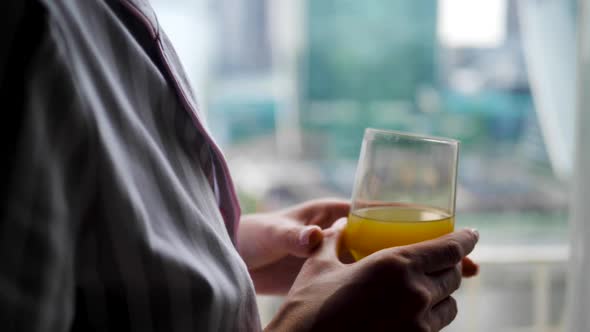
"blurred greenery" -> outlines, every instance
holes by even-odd
[[[256,197],[241,190],[238,190],[238,193],[237,193],[240,204],[242,215],[256,212],[259,210],[259,206],[260,202],[259,201]]]

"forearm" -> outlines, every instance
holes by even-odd
[[[275,315],[271,321],[263,330],[267,332],[278,331],[286,331],[297,332],[310,331],[311,329],[310,319],[309,315],[304,312],[305,305],[299,305],[289,299],[288,298]]]

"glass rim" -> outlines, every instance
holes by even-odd
[[[367,133],[376,134],[386,134],[398,136],[408,139],[418,141],[426,141],[434,143],[444,144],[451,145],[460,145],[460,141],[456,139],[444,137],[434,136],[422,134],[405,132],[401,131],[394,130],[382,129],[371,128],[367,127],[365,130],[365,136]]]

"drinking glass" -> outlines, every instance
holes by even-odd
[[[385,248],[410,244],[435,238],[454,231],[454,223],[459,142],[452,139],[434,137],[368,128],[365,132],[356,173],[352,197],[351,208],[344,234],[344,245],[357,260]]]

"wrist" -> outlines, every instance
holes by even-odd
[[[291,299],[287,298],[281,307],[271,321],[265,328],[264,331],[268,332],[275,331],[293,331],[302,332],[311,330],[310,318],[304,312],[306,306],[300,301],[294,301]]]

